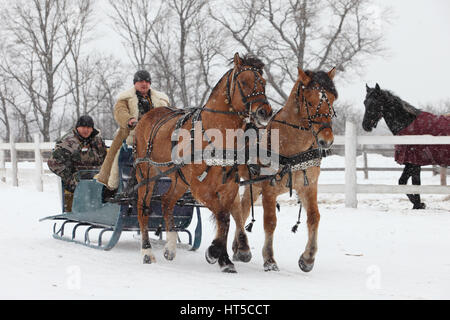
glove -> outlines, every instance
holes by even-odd
[[[128,122],[128,128],[130,129],[134,129],[136,126],[138,121],[135,118],[131,118]]]

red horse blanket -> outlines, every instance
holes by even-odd
[[[450,145],[395,145],[395,160],[400,164],[410,163],[422,166],[423,165],[435,165],[446,166],[450,165]],[[438,116],[425,112],[421,112],[413,122],[407,127],[401,130],[397,135],[422,135],[445,136],[450,136],[450,117],[446,116]]]

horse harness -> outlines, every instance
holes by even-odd
[[[229,105],[229,111],[215,110],[203,106],[202,108],[178,109],[169,108],[170,112],[159,120],[152,128],[147,146],[146,156],[143,158],[136,158],[136,145],[133,146],[133,152],[135,160],[133,164],[135,169],[139,168],[139,174],[143,180],[126,193],[135,193],[140,186],[146,185],[150,182],[155,181],[176,171],[177,174],[186,185],[190,186],[180,169],[186,164],[183,160],[179,161],[157,162],[150,159],[153,148],[153,141],[157,133],[162,126],[169,121],[174,118],[181,115],[176,124],[174,130],[175,134],[190,118],[192,126],[190,131],[191,139],[191,161],[194,161],[194,140],[196,123],[201,123],[201,113],[202,111],[239,116],[245,123],[250,124],[254,113],[251,108],[254,103],[260,102],[264,104],[269,104],[265,94],[263,81],[259,69],[252,67],[238,69],[237,71],[233,69],[229,71],[227,76],[226,95],[225,103]],[[237,163],[235,154],[232,161],[225,161],[219,162],[215,159],[205,159],[207,166],[205,172],[197,178],[201,181],[205,178],[211,166],[222,166],[224,170],[223,183],[230,177],[233,172],[237,171]],[[245,71],[251,71],[255,74],[253,89],[249,95],[245,95],[241,83],[238,79],[238,76]],[[144,174],[138,165],[145,162],[157,168],[162,167],[171,167],[165,171],[159,170],[158,175],[148,178],[144,178]],[[234,107],[231,103],[231,98],[237,88],[246,111],[236,111]],[[172,148],[176,146],[178,139],[172,139]],[[262,92],[256,89],[259,82],[263,88]],[[202,136],[206,136],[204,129],[202,125]],[[227,173],[225,167],[233,166]],[[208,137],[208,146],[213,142]],[[259,96],[264,98],[250,99]],[[148,188],[145,197],[145,199],[148,195]],[[223,150],[224,154],[228,151]]]
[[[313,148],[314,144],[306,151],[291,155],[278,154],[281,169],[277,174],[266,176],[259,176],[253,180],[243,181],[240,185],[245,185],[267,180],[271,180],[271,186],[276,181],[280,181],[287,173],[289,177],[286,187],[289,187],[291,197],[292,195],[292,172],[302,170],[304,174],[304,184],[306,187],[309,183],[307,178],[306,171],[309,167],[320,166],[322,158],[330,155],[330,150],[323,150],[318,142],[318,134],[323,130],[327,128],[331,128],[331,123],[318,121],[314,119],[321,117],[332,118],[337,115],[326,94],[326,90],[322,86],[317,86],[307,89],[314,90],[318,90],[320,94],[320,99],[318,104],[315,108],[315,114],[311,114],[309,109],[314,107],[306,98],[304,94],[305,86],[301,81],[297,88],[296,95],[297,111],[299,114],[302,105],[306,105],[307,118],[301,118],[298,120],[307,120],[308,124],[307,126],[296,125],[286,121],[275,119],[277,115],[282,109],[278,110],[271,120],[271,122],[276,122],[303,131],[311,131],[315,139],[315,142],[318,148]],[[327,102],[329,113],[320,113],[320,109],[323,102]],[[268,130],[268,153],[271,153],[271,130]],[[261,169],[253,165],[249,173],[258,174]],[[317,124],[321,125],[318,131],[314,130],[313,124]],[[302,104],[300,101],[300,95],[302,98]]]
[[[331,154],[330,149],[322,149],[318,141],[318,134],[323,130],[327,128],[331,128],[331,123],[323,122],[314,119],[321,117],[332,118],[337,115],[326,94],[326,90],[320,86],[309,88],[310,90],[318,90],[320,94],[320,100],[315,110],[315,114],[311,115],[310,110],[313,106],[302,93],[302,103],[306,106],[307,118],[300,118],[300,120],[307,120],[308,124],[306,127],[290,123],[290,122],[275,119],[277,115],[282,109],[281,109],[272,117],[271,122],[276,122],[303,131],[311,131],[315,139],[316,144],[319,148],[313,148],[314,142],[307,151],[302,152],[292,155],[287,156],[282,154],[278,154],[279,162],[281,168],[276,174],[264,176],[259,175],[261,167],[260,165],[248,165],[248,169],[249,179],[245,181],[240,182],[240,185],[250,185],[250,190],[252,217],[252,221],[246,226],[246,230],[250,232],[255,221],[254,216],[252,183],[255,183],[269,180],[272,187],[276,181],[281,181],[286,174],[288,175],[286,186],[289,190],[290,197],[292,197],[292,190],[293,186],[292,177],[292,173],[298,171],[302,170],[304,177],[304,186],[308,186],[309,182],[307,176],[306,170],[311,167],[320,167],[322,158]],[[301,89],[303,93],[306,88],[304,84],[300,82],[297,88],[296,95],[297,111],[299,114],[302,104],[300,101]],[[323,102],[327,103],[329,112],[324,114],[319,112]],[[292,232],[296,232],[297,228],[300,223],[300,216],[302,206],[300,200],[299,214],[297,224],[292,228]],[[271,130],[268,130],[268,144],[269,154],[271,151]],[[314,129],[313,124],[320,124],[321,126],[317,132]],[[252,178],[253,173],[257,175],[255,178]]]

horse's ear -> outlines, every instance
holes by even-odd
[[[367,84],[366,82],[366,92],[369,92],[370,90],[370,88]]]
[[[298,77],[301,82],[305,85],[308,85],[310,81],[311,80],[303,70],[299,67],[298,68]]]
[[[336,72],[336,68],[334,66],[328,73],[329,78],[330,78],[332,81],[335,76]]]
[[[377,91],[381,91],[380,86],[379,87],[378,83],[376,83],[375,90]]]
[[[242,59],[240,57],[238,52],[236,52],[234,56],[234,65],[237,66],[241,66],[242,64]]]

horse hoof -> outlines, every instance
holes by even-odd
[[[270,262],[265,262],[264,265],[264,271],[268,272],[269,271],[279,271],[279,269],[276,263],[274,262],[268,263]]]
[[[166,260],[171,261],[175,258],[176,253],[172,251],[166,249],[164,252],[164,256]]]
[[[418,203],[420,204],[414,204],[413,209],[425,209],[426,207],[427,206],[423,203]]]
[[[230,265],[226,265],[221,268],[221,271],[225,273],[237,273],[237,272],[233,264],[228,264]]]
[[[302,255],[298,262],[298,264],[300,268],[303,272],[309,272],[313,269],[314,265],[314,261],[311,263],[306,262]]]
[[[245,252],[243,251],[238,251],[233,254],[233,261],[238,261],[242,262],[247,263],[251,261],[252,255],[250,251]]]
[[[208,263],[210,264],[214,264],[218,261],[218,257],[213,257],[210,252],[211,248],[211,246],[206,250],[205,255],[205,257]]]
[[[156,262],[155,258],[148,255],[144,255],[143,258],[143,264],[151,264],[155,262]]]

